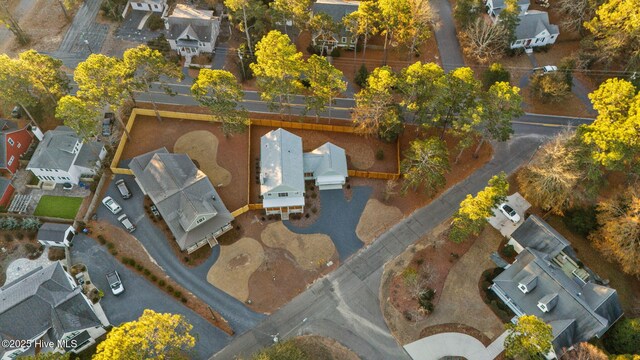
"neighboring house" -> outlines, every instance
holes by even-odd
[[[0,206],[4,207],[6,209],[10,205],[10,201],[15,189],[12,184],[10,180],[6,178],[0,177]]]
[[[194,5],[177,4],[170,14],[165,20],[165,26],[168,31],[167,39],[170,45],[171,49],[177,52],[182,56],[186,57],[188,62],[190,62],[191,57],[206,53],[210,54],[214,52],[216,41],[219,33],[220,25],[220,18],[213,15],[213,11],[196,9]]]
[[[89,178],[94,176],[106,154],[106,150],[102,143],[97,141],[83,142],[71,128],[64,126],[59,126],[54,130],[50,130],[46,132],[37,147],[27,167],[41,181],[61,184],[66,183],[77,185],[82,178]]]
[[[303,154],[302,141],[300,137],[280,128],[272,131],[261,137],[260,172],[259,178],[260,184],[260,192],[263,202],[263,207],[268,215],[275,214],[281,215],[283,220],[289,219],[289,214],[303,213],[304,207],[305,180],[313,180],[320,190],[342,189],[348,175],[345,150],[329,142],[310,152]]]
[[[153,12],[162,14],[167,7],[167,0],[143,0],[133,1],[129,0],[122,14],[122,16],[124,19],[130,10],[136,10],[148,12]]]
[[[557,25],[550,24],[547,12],[535,10],[528,10],[530,4],[529,0],[518,0],[518,6],[520,7],[519,22],[515,31],[516,40],[510,44],[511,49],[520,48],[528,48],[547,45],[555,43],[559,35],[559,29]],[[499,20],[499,15],[505,7],[505,0],[486,0],[487,12],[495,24]]]
[[[303,153],[303,163],[305,180],[315,180],[315,184],[321,190],[342,189],[348,175],[345,150],[329,142],[327,142],[318,148],[308,153]]]
[[[95,339],[104,334],[109,323],[99,304],[92,304],[82,292],[82,288],[76,284],[74,280],[65,270],[59,261],[42,268],[42,266],[0,288],[0,338],[3,342],[0,346],[0,359],[5,360],[13,359],[20,355],[34,355],[37,346],[40,353],[49,352],[64,353],[68,352],[79,353],[95,343]],[[24,347],[7,347],[8,343],[4,340],[23,340]]]
[[[135,176],[136,181],[145,195],[149,196],[167,224],[181,250],[190,253],[207,244],[213,247],[218,243],[217,238],[232,228],[233,217],[227,209],[207,176],[197,168],[191,159],[185,154],[177,154],[169,153],[166,148],[162,148],[139,156],[132,159],[129,165]]]
[[[486,6],[487,12],[493,21],[497,22],[499,15],[506,6],[505,0],[486,0],[485,4]],[[530,5],[530,0],[517,0],[517,3],[520,8],[520,14],[525,13],[528,9]]]
[[[33,138],[28,126],[23,128],[19,128],[16,122],[4,119],[0,119],[0,170],[8,173],[12,175],[16,172],[19,166],[19,161],[23,154],[28,150]]]
[[[355,48],[357,40],[357,36],[346,30],[342,23],[345,16],[358,10],[360,1],[335,0],[319,0],[312,5],[312,14],[325,13],[330,16],[340,29],[337,33],[325,34],[318,33],[312,34],[312,41],[314,45],[325,47],[326,53],[330,54],[333,49],[337,47],[344,48]]]
[[[623,314],[616,290],[600,284],[596,283],[595,276],[588,268],[584,268],[576,256],[568,241],[538,217],[531,215],[512,235],[509,242],[519,253],[515,261],[493,280],[492,290],[518,317],[524,315],[535,315],[553,327],[553,350],[546,358],[561,357],[566,349],[577,343],[601,337]]]
[[[74,228],[67,224],[49,223],[45,223],[38,229],[37,238],[38,242],[44,246],[61,247],[69,247],[73,241],[73,237],[77,234]]]
[[[263,207],[268,215],[273,214],[280,214],[283,220],[288,219],[290,213],[303,213],[305,201],[304,196],[305,189],[303,165],[302,138],[280,128],[268,133],[261,137],[260,170],[260,191],[263,201]]]

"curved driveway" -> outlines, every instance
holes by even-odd
[[[478,339],[466,334],[454,332],[442,333],[426,337],[404,346],[404,348],[413,360],[437,360],[450,356],[461,357],[471,360],[492,360],[488,350]]]

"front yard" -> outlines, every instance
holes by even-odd
[[[68,219],[75,219],[77,213],[84,199],[80,197],[67,197],[59,196],[43,195],[40,200],[35,210],[34,215],[37,216],[54,217]]]

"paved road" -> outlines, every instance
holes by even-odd
[[[206,273],[219,254],[218,246],[207,263],[193,269],[183,265],[176,256],[166,240],[163,233],[148,219],[143,208],[143,197],[142,192],[131,176],[118,175],[111,182],[105,194],[115,199],[136,226],[137,230],[133,234],[145,247],[154,260],[163,268],[168,275],[220,313],[230,324],[236,333],[241,333],[251,328],[265,317],[263,315],[253,312],[236,299],[206,282]],[[134,196],[124,201],[115,187],[115,180],[123,178]],[[108,221],[119,226],[116,215],[111,214],[106,207],[99,205],[97,209],[98,219]]]
[[[338,269],[313,285],[280,310],[262,322],[252,330],[234,339],[230,345],[215,355],[213,359],[231,359],[236,355],[248,355],[271,343],[271,335],[279,333],[281,338],[311,333],[331,337],[346,345],[364,359],[408,359],[407,355],[391,335],[382,317],[378,295],[383,265],[436,226],[452,215],[466,194],[475,193],[485,187],[490,177],[501,171],[511,173],[528,160],[545,138],[537,135],[523,135],[495,146],[495,154],[492,160],[469,177],[446,192],[427,206],[418,210],[378,238],[373,244],[356,254]]]
[[[465,66],[452,15],[451,3],[447,0],[431,0],[432,9],[436,10],[437,16],[435,31],[435,35],[441,59],[442,66],[445,71],[450,71],[456,68]]]
[[[95,19],[100,9],[101,0],[86,0],[81,6],[73,20],[58,49],[53,55],[61,60],[80,57],[86,57],[90,52],[99,53],[108,31],[108,26],[103,24],[98,24]],[[84,43],[85,40],[89,42],[88,45]]]
[[[105,294],[100,303],[104,310],[111,324],[116,325],[137,319],[145,309],[152,309],[157,312],[165,312],[183,315],[193,326],[192,334],[198,339],[191,358],[196,359],[205,359],[212,353],[224,347],[230,340],[229,336],[165,293],[139,275],[129,270],[125,267],[94,240],[81,234],[74,238],[74,244],[71,249],[73,262],[87,264],[91,279],[97,287],[103,290]],[[106,274],[114,269],[118,271],[125,287],[125,292],[117,297],[110,292],[106,278]]]

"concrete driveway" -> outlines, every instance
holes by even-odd
[[[161,230],[148,219],[143,208],[144,195],[132,176],[118,175],[109,184],[106,194],[115,199],[138,229],[132,234],[147,250],[152,257],[165,271],[169,276],[221,314],[230,324],[236,333],[241,333],[251,328],[259,321],[264,318],[264,315],[253,312],[242,303],[214,286],[207,282],[206,277],[207,271],[217,258],[219,253],[219,248],[215,247],[211,257],[206,263],[195,268],[190,268],[183,265],[174,253]],[[118,226],[122,226],[117,220],[117,216],[112,214],[101,203],[97,209],[98,219],[107,221]],[[117,179],[123,179],[133,195],[130,199],[123,200],[114,185]]]
[[[192,333],[197,340],[191,359],[206,359],[213,353],[223,348],[230,340],[229,336],[189,309],[156,287],[141,276],[131,271],[125,267],[94,240],[79,233],[74,239],[74,244],[71,249],[73,262],[86,264],[92,281],[100,289],[104,291],[105,296],[101,299],[100,303],[111,324],[115,326],[139,318],[145,309],[151,309],[158,312],[181,314],[193,325]],[[110,292],[106,274],[114,269],[118,271],[126,291],[117,297]]]
[[[321,210],[319,219],[314,223],[308,227],[300,228],[293,226],[290,221],[284,221],[285,226],[290,230],[296,233],[305,234],[321,233],[330,236],[339,254],[342,263],[361,248],[364,244],[356,235],[355,230],[365,206],[372,192],[371,187],[352,187],[352,197],[350,201],[345,198],[343,190],[325,190],[320,192]]]
[[[520,217],[520,221],[517,223],[513,223],[497,208],[493,210],[494,216],[488,219],[489,223],[503,235],[503,236],[508,237],[524,222],[526,211],[532,206],[520,193],[515,193],[508,196],[506,202],[517,212]]]
[[[465,334],[452,332],[453,333],[442,333],[433,335],[419,340],[409,344],[404,347],[413,360],[437,360],[449,357],[462,357],[471,360],[492,360],[504,350],[503,345],[507,333],[505,332],[486,348],[480,341],[473,337]]]

